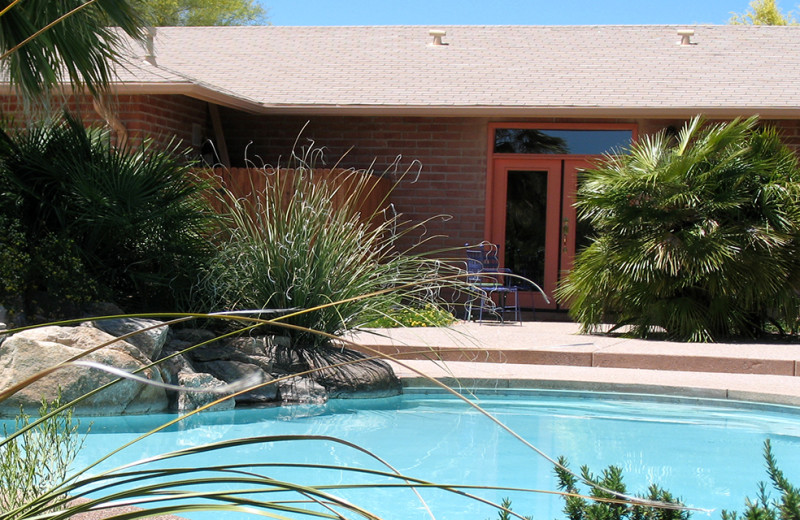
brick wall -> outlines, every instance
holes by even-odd
[[[209,128],[206,102],[180,95],[165,95],[163,96],[119,96],[116,100],[114,109],[119,119],[123,121],[128,130],[131,139],[140,142],[142,138],[149,137],[162,144],[167,144],[172,137],[179,139],[184,147],[191,147],[193,123],[200,125],[202,137],[207,137],[210,133]]]
[[[138,145],[146,138],[152,138],[157,144],[166,145],[174,136],[181,140],[183,147],[191,147],[193,123],[200,125],[201,137],[210,136],[207,103],[181,95],[141,96],[122,95],[111,97],[106,104],[127,129],[130,145]],[[49,108],[52,113],[59,113],[65,108],[71,112],[79,114],[86,124],[106,125],[105,121],[94,110],[91,97],[72,97],[64,101],[54,100]],[[12,116],[18,127],[24,125],[29,118],[41,118],[43,114],[39,112],[32,115],[26,113],[21,103],[11,96],[0,97],[0,108],[4,116]],[[199,148],[192,148],[193,154],[199,154]]]
[[[800,121],[775,121],[765,120],[764,123],[776,126],[782,137],[783,142],[793,149],[796,154],[800,155]]]
[[[32,121],[44,120],[51,115],[58,115],[65,109],[74,114],[79,114],[85,122],[90,123],[98,122],[99,118],[93,107],[91,98],[86,96],[76,97],[70,97],[66,99],[53,99],[47,107],[35,106],[37,107],[26,106],[24,102],[13,96],[0,96],[0,113],[7,120],[17,127],[24,127]]]

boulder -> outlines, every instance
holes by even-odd
[[[251,338],[238,338],[230,340],[217,340],[217,336],[214,332],[204,329],[178,329],[174,331],[172,342],[177,342],[184,349],[192,346],[201,345],[184,354],[189,359],[193,362],[204,362],[222,360],[230,360],[236,358],[242,358],[243,354],[237,351],[237,349],[232,347],[231,343],[235,342],[242,346],[247,346]]]
[[[164,322],[149,319],[135,318],[116,318],[87,322],[85,325],[97,328],[117,337],[135,333],[124,340],[135,346],[151,360],[157,359],[167,339],[169,328]]]
[[[161,352],[159,358],[161,361],[158,365],[162,372],[166,374],[165,381],[177,386],[178,382],[177,376],[181,372],[192,372],[196,371],[193,365],[189,360],[186,355],[179,353],[192,345],[184,341],[173,339],[167,343]]]
[[[172,330],[172,334],[175,339],[186,342],[192,345],[207,342],[213,342],[217,337],[215,333],[207,329],[187,328],[178,328]]]
[[[6,389],[41,372],[97,346],[105,344],[102,348],[81,358],[131,372],[142,369],[149,364],[149,359],[135,347],[98,329],[87,327],[66,327],[48,326],[20,332],[6,339],[0,346],[0,389]],[[78,366],[66,366],[25,387],[4,401],[0,402],[0,414],[11,416],[18,415],[20,404],[30,413],[39,408],[42,398],[53,402],[60,390],[63,402],[71,401],[118,378],[100,370]],[[122,380],[78,403],[75,408],[76,413],[84,415],[136,414],[166,411],[168,404],[166,393],[164,389],[126,379]],[[157,382],[162,382],[160,370],[150,368],[137,374]]]
[[[282,404],[320,404],[327,401],[327,394],[325,388],[308,378],[294,377],[282,380],[277,383],[278,389],[278,398]]]
[[[92,318],[110,316],[120,316],[124,314],[124,311],[117,305],[111,302],[89,302],[83,306],[83,316],[86,318]]]
[[[233,358],[235,354],[225,343],[215,342],[197,347],[186,353],[186,356],[194,362],[204,362],[222,360],[229,360]]]
[[[251,363],[257,365],[266,372],[272,372],[274,365],[274,357],[272,353],[274,348],[275,340],[274,336],[259,336],[255,337],[247,337],[235,338],[225,341],[213,342],[191,350],[185,354],[193,363],[201,363],[217,361],[236,361],[247,364]],[[189,345],[186,341],[177,344],[186,349]],[[172,342],[181,341],[175,338]],[[191,345],[197,344],[190,341]]]
[[[256,336],[254,337],[244,337],[234,338],[228,341],[226,347],[249,356],[265,356],[268,348],[271,343],[270,337],[266,336]]]
[[[381,360],[369,359],[363,353],[345,348],[325,347],[305,350],[300,353],[311,371],[308,376],[325,388],[331,398],[347,398],[362,397],[369,398],[399,395],[402,391],[402,385],[389,364]]]
[[[203,392],[177,392],[176,402],[174,407],[177,412],[182,413],[189,412],[223,397],[219,394]],[[187,371],[182,371],[177,376],[177,383],[181,386],[189,388],[211,388],[224,386],[226,383],[214,377],[210,374]],[[232,409],[235,405],[234,399],[229,398],[211,407],[210,410],[219,411]]]
[[[276,377],[289,376],[287,380],[264,386],[235,398],[226,399],[213,408],[219,410],[230,409],[237,404],[300,403],[323,403],[330,397],[373,397],[397,395],[402,387],[387,363],[368,359],[360,352],[331,347],[293,349],[287,337],[279,336],[250,336],[218,341],[213,332],[200,329],[180,329],[172,332],[163,322],[134,318],[115,318],[85,323],[79,327],[48,326],[27,330],[11,336],[0,335],[0,389],[6,388],[90,349],[103,345],[100,350],[87,355],[85,359],[131,372],[143,369],[155,359],[164,360],[158,365],[139,374],[152,380],[195,389],[219,387],[255,375],[263,381],[274,381]],[[184,413],[221,398],[217,393],[170,391],[128,380],[124,380],[78,404],[75,413],[86,415],[106,415],[160,412],[172,408]],[[63,401],[70,401],[115,379],[113,375],[89,367],[68,366],[30,385],[0,404],[0,414],[17,415],[20,403],[29,411],[38,408],[42,398],[52,401],[61,390]],[[121,341],[117,337],[154,327]],[[183,350],[202,343],[208,343],[182,354]]]
[[[272,374],[274,369],[274,363],[272,358],[265,356],[261,356],[251,355],[247,357],[248,362],[256,365],[262,370],[267,373]]]
[[[283,344],[272,344],[267,348],[266,356],[272,360],[273,370],[277,373],[285,375],[308,371],[309,366],[307,360],[302,356],[303,349],[295,349]]]
[[[197,367],[199,371],[211,374],[215,377],[228,383],[232,383],[257,376],[260,381],[265,382],[273,381],[273,377],[254,364],[237,361],[219,361],[198,363]],[[235,397],[236,404],[264,404],[275,401],[277,397],[277,387],[273,384],[269,384]]]

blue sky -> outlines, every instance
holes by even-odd
[[[726,24],[732,12],[745,12],[751,0],[259,0],[268,10],[272,25],[457,25],[461,24],[484,25],[541,25],[646,24]],[[795,10],[800,0],[779,0],[778,5],[785,12]]]

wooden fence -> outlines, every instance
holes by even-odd
[[[306,170],[302,173],[314,183],[325,183],[336,190],[333,195],[333,206],[339,209],[345,201],[351,197],[354,189],[358,189],[360,182],[365,175],[369,177],[358,193],[359,206],[351,209],[360,212],[367,219],[385,208],[389,204],[388,197],[391,187],[390,180],[363,172],[341,169],[313,169],[310,173]],[[283,188],[283,200],[288,201],[292,195],[292,189],[298,171],[287,168],[274,169],[270,168],[218,168],[208,172],[213,178],[213,182],[224,188],[237,198],[263,197],[267,183],[273,184],[280,178]],[[221,203],[216,201],[215,206],[220,209]]]

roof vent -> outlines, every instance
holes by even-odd
[[[694,45],[691,41],[691,37],[693,36],[695,31],[691,29],[682,29],[677,31],[677,33],[681,38],[679,45],[683,46]]]
[[[431,45],[436,46],[440,46],[447,45],[447,43],[443,43],[442,38],[446,35],[446,31],[442,30],[430,30],[429,35],[433,37],[433,41],[432,41]]]

